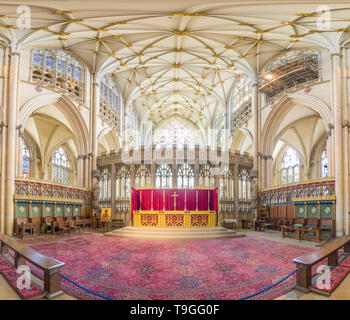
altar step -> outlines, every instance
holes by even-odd
[[[104,234],[105,236],[118,237],[140,239],[158,239],[179,240],[214,239],[244,237],[246,234],[240,234],[233,230],[221,227],[211,228],[170,228],[148,227],[131,227],[129,226],[109,232]]]

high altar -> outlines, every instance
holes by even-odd
[[[215,227],[217,224],[218,202],[218,194],[217,189],[138,189],[132,188],[130,218],[130,225],[141,227]]]

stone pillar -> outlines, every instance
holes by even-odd
[[[84,177],[84,156],[82,155],[78,155],[77,160],[77,184],[79,187],[83,187],[84,185],[84,181],[83,183]]]
[[[82,168],[83,172],[83,176],[82,181],[84,189],[85,188],[89,188],[89,183],[88,179],[89,173],[88,155],[83,155]]]
[[[130,187],[134,187],[135,185],[135,165],[136,164],[132,163],[130,165]],[[146,177],[145,178],[146,180]],[[146,181],[145,182],[146,184]]]
[[[272,155],[267,155],[266,166],[266,186],[267,188],[272,186],[272,169],[273,159]]]
[[[253,170],[256,171],[258,170],[258,164],[259,142],[259,116],[258,95],[258,83],[254,82],[252,85],[251,104],[253,120]]]
[[[4,198],[5,182],[5,154],[7,153],[3,152],[6,150],[6,129],[7,125],[3,122],[0,124],[1,140],[1,169],[0,178],[1,176],[0,185],[1,190],[0,197],[0,232],[4,234],[5,228],[5,202]]]
[[[14,200],[13,200],[15,188],[14,181],[15,177],[16,151],[16,142],[17,112],[19,76],[19,53],[15,52],[10,53],[8,87],[7,123],[8,126],[7,131],[6,158],[6,171],[4,196],[5,200],[5,232],[8,236],[13,234],[14,213]]]
[[[17,152],[16,157],[17,161],[16,176],[18,177],[22,176],[22,166],[23,156],[22,151],[23,147],[24,131],[22,126],[20,125],[18,126],[17,127],[18,132],[17,141]],[[29,166],[29,170],[31,169]]]
[[[349,227],[350,229],[349,220],[349,153],[348,149],[349,145],[349,123],[348,121],[344,121],[344,130],[343,128],[344,139],[343,141],[344,145],[343,149],[344,151],[343,155],[344,157],[343,161],[344,175],[343,174],[344,180],[344,225],[345,223],[344,230],[345,234],[349,234]]]
[[[234,163],[234,214],[237,221],[239,223],[238,219],[239,203],[239,184],[238,167],[238,163]]]
[[[116,166],[115,164],[111,164],[111,213],[112,219],[116,219]]]
[[[344,232],[344,189],[343,172],[344,174],[343,165],[343,122],[342,89],[341,66],[341,57],[339,53],[331,55],[332,63],[332,83],[333,103],[334,125],[334,151],[335,183],[336,205],[336,232],[337,236],[343,236]]]
[[[97,155],[98,151],[97,130],[97,118],[100,105],[100,99],[99,84],[97,83],[96,74],[93,74],[93,98],[91,120],[91,158],[90,156],[91,162],[91,182],[93,189],[93,210],[98,214],[98,208],[99,186],[99,174],[97,168]]]
[[[331,130],[330,128],[328,132],[327,132],[325,137],[326,141],[326,151],[328,162],[328,177],[332,177],[334,176],[332,172],[333,163],[332,160],[332,143]]]

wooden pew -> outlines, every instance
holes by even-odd
[[[344,253],[350,254],[350,235],[348,235],[343,237],[335,239],[320,249],[312,253],[304,255],[292,260],[296,264],[297,270],[297,281],[296,288],[304,292],[309,292],[311,284],[312,277],[311,270],[312,266],[328,257],[328,265],[331,267],[336,267],[338,264],[338,250],[344,246]]]
[[[65,264],[59,261],[43,255],[37,252],[31,248],[24,246],[4,234],[0,233],[0,252],[2,255],[8,253],[8,248],[12,249],[15,253],[14,262],[15,260],[15,268],[21,265],[24,265],[27,261],[44,271],[44,290],[47,298],[52,298],[64,293],[61,290],[61,278],[60,273],[62,268]]]

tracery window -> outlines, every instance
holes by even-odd
[[[143,164],[139,166],[138,166],[135,177],[135,186],[140,187],[150,186],[151,184],[151,175],[149,167]]]
[[[119,133],[120,129],[120,107],[121,101],[119,92],[117,84],[114,79],[110,76],[106,76],[102,78],[99,85],[100,87],[100,115],[106,123],[107,122],[111,126],[115,128]]]
[[[67,155],[66,152],[63,147],[59,147],[54,153],[54,154],[51,161],[51,180],[55,182],[60,183],[69,184],[70,182],[70,163]]]
[[[100,185],[100,200],[111,200],[111,174],[108,168],[104,168],[101,174]]]
[[[30,169],[31,155],[28,147],[24,139],[23,138],[22,153],[22,176],[25,177],[29,177],[30,175]]]
[[[156,188],[172,188],[172,186],[173,178],[171,169],[169,165],[165,163],[162,163],[158,168],[156,172]]]
[[[289,147],[286,151],[283,157],[281,169],[281,180],[282,184],[297,182],[300,180],[300,161],[298,156],[296,152],[293,148]]]
[[[195,144],[195,140],[189,129],[184,124],[177,120],[174,120],[166,125],[157,135],[155,140],[157,145],[171,145],[169,146],[176,145],[180,146],[187,145],[193,147]]]
[[[327,178],[328,176],[328,160],[327,156],[326,151],[325,149],[322,153],[321,157],[322,171],[322,176],[323,178]]]
[[[186,163],[185,163],[178,168],[177,177],[177,187],[180,188],[194,188],[194,171],[192,166]]]
[[[201,165],[199,171],[199,185],[205,187],[214,187],[215,185],[215,179],[213,175],[211,170],[210,165],[206,164],[205,165]]]
[[[234,181],[233,168],[228,168],[227,172],[220,177],[220,199],[225,200],[234,200]]]
[[[64,51],[60,50],[55,50],[35,49],[32,54],[31,79],[36,84],[41,87],[49,87],[58,92],[62,92],[83,103],[84,81],[84,67],[79,61]]]
[[[122,166],[121,166],[117,172],[116,177],[116,198],[119,199],[129,199],[130,197],[130,190],[131,192],[130,183],[130,172],[128,167],[124,165]]]
[[[242,200],[248,200],[250,197],[250,182],[248,178],[248,173],[246,169],[240,169],[239,172],[239,199]]]

